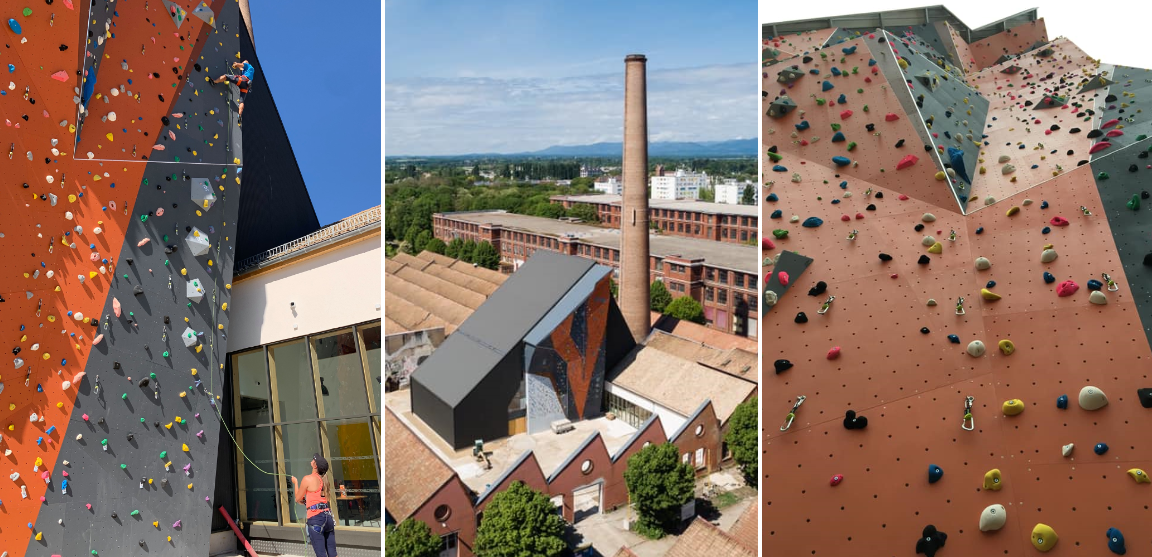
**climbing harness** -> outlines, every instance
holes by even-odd
[[[972,405],[974,401],[974,396],[967,396],[965,400],[965,412],[963,416],[962,427],[963,430],[970,431],[974,430],[974,418],[972,412]]]
[[[817,313],[822,315],[826,313],[830,308],[831,305],[835,298],[835,295],[830,295],[826,301],[822,304],[821,308]]]
[[[1107,286],[1107,290],[1113,292],[1118,291],[1119,289],[1118,285],[1113,281],[1107,273],[1102,273],[1102,277],[1104,281]]]
[[[800,406],[807,397],[803,395],[799,395],[796,402],[786,417],[786,422],[781,426],[780,431],[784,431],[788,430],[791,426],[794,420],[796,412]]]
[[[965,315],[964,303],[964,299],[962,296],[957,299],[955,314],[958,315]]]
[[[855,240],[858,234],[858,230],[853,229],[846,239],[850,240]]]

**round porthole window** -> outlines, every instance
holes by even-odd
[[[698,437],[702,436],[704,431],[704,426],[701,424],[696,427],[695,431],[695,435]]]
[[[651,443],[650,441],[646,441],[643,445],[642,448],[645,448],[652,444]]]
[[[435,508],[434,513],[434,517],[437,522],[445,522],[451,515],[451,508],[447,505],[442,504]]]
[[[591,460],[585,460],[581,465],[581,472],[584,474],[588,474],[592,472],[594,465]]]

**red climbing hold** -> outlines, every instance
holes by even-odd
[[[778,280],[782,286],[787,286],[790,282],[790,277],[787,272],[781,271],[777,273]]]
[[[904,201],[908,200],[910,198],[905,194],[900,194],[898,197],[899,200]]]
[[[1069,221],[1065,218],[1058,215],[1051,218],[1049,223],[1055,226],[1069,226]]]
[[[839,485],[842,481],[843,479],[843,475],[839,474],[835,474],[830,480],[830,484],[831,486],[835,486]]]
[[[1117,125],[1120,121],[1119,119],[1112,119],[1108,121],[1101,125],[1101,129],[1106,129],[1113,126]]]
[[[895,121],[899,119],[898,115],[894,113],[890,113],[886,114],[885,119],[887,122],[891,122]]]
[[[903,157],[897,164],[897,170],[902,170],[910,167],[918,161],[918,157],[912,154],[908,154]]]
[[[845,120],[852,116],[853,112],[852,110],[845,110],[840,113],[841,120]]]
[[[806,140],[801,140],[800,145],[802,146],[806,146],[810,143]]]
[[[864,215],[862,213],[858,213],[854,216],[857,220],[861,220],[864,219]]]
[[[864,83],[871,83],[872,81],[870,77],[865,77],[864,81],[866,82]]]
[[[841,220],[847,222],[851,220],[851,219],[848,215],[844,214],[846,215],[842,215]]]
[[[1123,131],[1119,129],[1113,129],[1106,133],[1105,136],[1110,138],[1112,137],[1116,137],[1124,135]]]
[[[827,359],[832,360],[837,359],[841,352],[841,347],[837,346],[830,349],[827,355]]]
[[[1097,143],[1090,148],[1089,154],[1093,154],[1100,151],[1105,149],[1111,147],[1111,143],[1106,141],[1102,141]]]
[[[1079,288],[1078,284],[1071,280],[1067,280],[1059,283],[1056,290],[1058,297],[1065,297],[1070,296],[1076,292]]]
[[[771,250],[776,248],[775,244],[771,240],[767,238],[762,238],[762,248],[766,250]]]

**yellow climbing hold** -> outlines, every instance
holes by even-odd
[[[228,307],[228,303],[226,302],[224,302],[221,307],[221,309],[226,311]]]
[[[186,397],[186,393],[185,391],[181,391],[179,395],[180,398],[184,398]]]
[[[986,473],[984,477],[983,488],[987,490],[998,491],[1002,488],[1001,473],[999,469],[992,469]]]
[[[171,536],[167,536],[167,541],[170,542],[172,541],[172,537]]]
[[[113,134],[110,132],[106,134],[106,136],[110,141],[114,139]]]
[[[35,537],[36,540],[39,541],[43,539],[43,534],[42,532],[38,532]]]
[[[938,254],[942,253],[942,245],[940,242],[936,242],[931,246],[929,247],[927,251],[934,254]]]
[[[998,346],[1001,352],[1005,355],[1010,355],[1015,352],[1015,347],[1012,341],[1007,339],[1003,339],[998,342]]]
[[[935,175],[935,179],[938,181],[944,181],[946,177],[946,173],[942,171],[938,171]]]
[[[154,521],[153,524],[154,527],[159,528],[158,523],[158,521]],[[148,481],[151,483],[151,480]]]
[[[1012,399],[1003,403],[1002,408],[1003,413],[1007,416],[1013,416],[1018,415],[1024,411],[1024,403],[1019,399]],[[985,482],[987,486],[987,475]]]
[[[1010,217],[1015,215],[1021,211],[1019,210],[1021,210],[1019,206],[1013,206],[1008,210],[1006,214]]]
[[[62,408],[64,404],[62,403],[64,402],[57,402],[56,406],[58,407],[56,408]]]
[[[191,374],[195,377],[198,373],[197,369],[195,368],[191,368]]]
[[[193,484],[191,483],[186,487],[190,490],[194,489],[193,488]]]
[[[170,422],[166,424],[165,427],[170,430],[172,428],[173,424],[174,423]]]
[[[229,283],[228,282],[225,286],[226,289],[230,290],[231,288],[231,284]]]
[[[49,353],[45,352],[42,356],[42,359],[46,360],[50,358],[51,357]]]
[[[53,315],[49,315],[48,317],[48,321],[50,322],[54,322],[55,320],[55,316]]]
[[[1152,480],[1150,480],[1148,474],[1139,468],[1134,468],[1127,471],[1128,475],[1139,484],[1140,483],[1152,483]]]
[[[182,268],[180,272],[182,276],[186,276],[187,274],[187,270],[186,268]]]
[[[986,288],[981,288],[981,294],[982,298],[989,301],[993,301],[1000,300],[1001,296],[993,292]]]
[[[1054,530],[1049,526],[1039,522],[1033,529],[1031,535],[1031,543],[1036,549],[1042,552],[1046,552],[1052,549],[1058,541],[1058,537]]]
[[[182,445],[182,449],[185,453],[186,452],[190,451],[190,447],[186,444],[184,444]]]

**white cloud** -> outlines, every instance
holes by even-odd
[[[472,153],[533,151],[553,145],[572,145],[621,140],[623,109],[623,72],[560,78],[517,78],[501,79],[485,77],[413,78],[385,82],[385,141],[388,154],[440,155]],[[649,132],[651,141],[709,141],[755,137],[758,118],[758,74],[745,64],[648,71]]]

